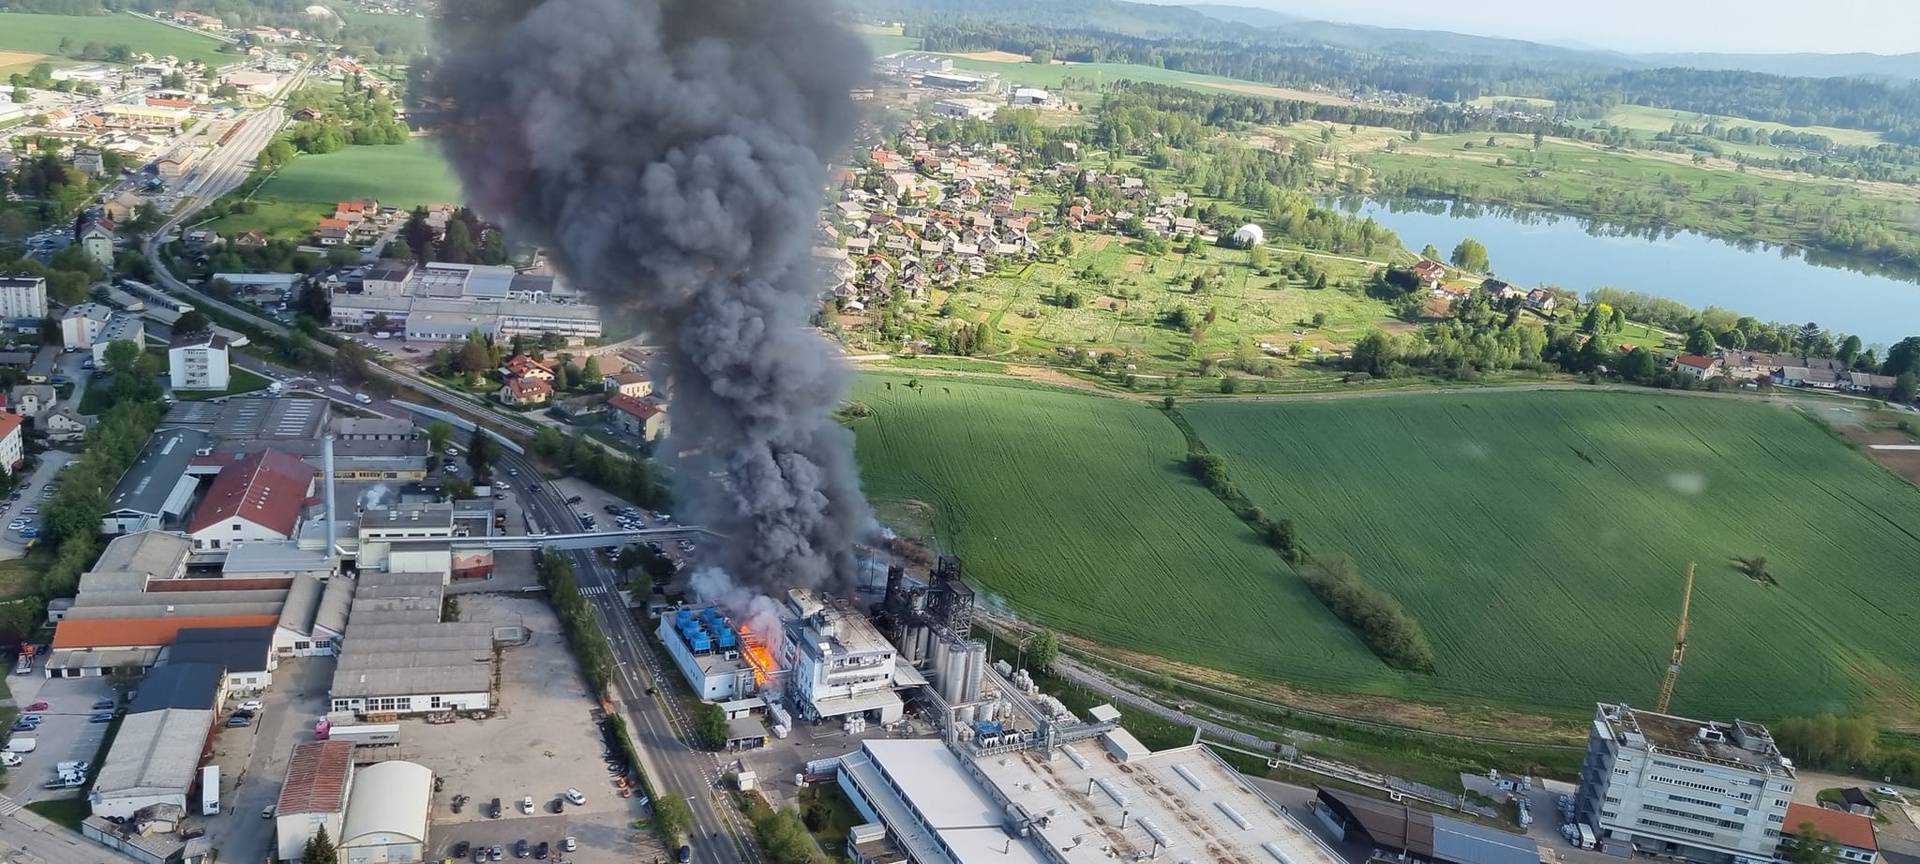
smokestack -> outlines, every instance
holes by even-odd
[[[726,533],[730,541],[702,547],[745,586],[776,596],[790,586],[845,592],[854,582],[854,544],[876,525],[859,486],[850,433],[830,416],[846,392],[848,372],[829,342],[808,327],[826,285],[807,253],[826,185],[825,163],[849,143],[856,111],[849,90],[865,81],[871,54],[860,39],[834,20],[831,0],[465,0],[440,4],[434,59],[419,68],[421,114],[440,117],[440,140],[476,209],[551,252],[562,276],[593,291],[596,301],[644,315],[660,345],[654,380],[672,381],[673,440],[697,444],[674,455],[676,517]]]
[[[336,555],[335,475],[334,448],[335,435],[327,433],[323,438],[323,466],[325,490],[324,494],[325,520],[325,550],[330,560]]]

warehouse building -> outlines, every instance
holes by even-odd
[[[348,330],[364,330],[376,316],[384,316],[393,326],[402,327],[408,340],[444,342],[465,339],[472,331],[502,341],[521,335],[539,336],[550,331],[573,343],[602,336],[601,311],[591,304],[540,302],[502,298],[492,299],[398,296],[335,293],[331,313],[332,326]]]
[[[491,708],[495,634],[491,625],[440,621],[446,570],[429,573],[364,572],[355,587],[330,693],[330,712],[364,717],[478,710]]]
[[[423,860],[429,828],[430,806],[433,793],[433,773],[424,766],[406,761],[384,761],[355,771],[339,837],[336,843],[341,864],[417,864]]]
[[[344,635],[354,587],[352,578],[345,576],[332,577],[324,582],[307,573],[292,576],[289,592],[273,635],[273,651],[282,656],[332,656]]]
[[[110,819],[132,819],[138,811],[157,805],[171,805],[185,811],[203,756],[207,753],[219,706],[219,669],[199,664],[161,666],[143,680],[87,796],[92,815]]]
[[[179,535],[150,529],[118,537],[108,543],[90,573],[138,573],[148,580],[166,580],[179,579],[185,577],[190,550],[190,542]]]
[[[732,622],[714,607],[698,610],[682,609],[670,615],[661,615],[657,633],[676,665],[700,699],[708,701],[727,701],[746,698],[757,691],[755,672],[743,654],[740,637]]]
[[[109,506],[100,526],[103,534],[116,535],[148,530],[179,531],[183,526],[199,482],[186,471],[198,452],[209,451],[212,441],[206,433],[192,429],[164,429],[150,438],[137,459],[120,478],[109,498]]]
[[[228,695],[242,694],[256,695],[271,687],[278,659],[273,650],[274,627],[220,627],[186,628],[179,631],[173,644],[165,652],[161,669],[175,668],[183,664],[216,668],[222,671],[221,690]]]
[[[289,761],[286,777],[275,808],[276,860],[299,861],[306,843],[322,829],[335,841],[342,836],[350,786],[353,779],[353,743],[345,741],[317,741],[295,745]]]
[[[1538,845],[1524,835],[1514,834],[1387,801],[1319,787],[1312,813],[1337,838],[1371,844],[1376,858],[1445,864],[1538,864],[1542,859]]]
[[[147,667],[158,662],[162,649],[174,644],[183,628],[271,627],[277,624],[288,591],[286,580],[238,580],[156,579],[139,572],[90,572],[81,576],[79,592],[57,625],[44,673],[49,677],[91,677],[128,665]]]
[[[883,827],[892,846],[914,864],[1105,864],[1167,856],[1169,860],[1222,860],[1292,864],[1340,864],[1344,859],[1207,749],[1198,745],[1136,755],[1123,763],[1089,740],[1059,745],[1051,752],[1031,749],[973,758],[936,739],[873,739],[839,760],[838,782],[864,818]],[[863,841],[878,842],[869,829]]]
[[[1604,703],[1597,706],[1581,771],[1575,817],[1593,828],[1606,852],[1682,856],[1700,864],[1741,864],[1772,861],[1795,786],[1794,770],[1762,725],[1736,720],[1731,723],[1707,722]]]
[[[316,470],[297,457],[270,448],[247,454],[196,456],[196,466],[217,467],[218,473],[202,501],[194,511],[187,530],[196,551],[219,552],[246,543],[270,543],[294,538],[305,507],[315,488]]]

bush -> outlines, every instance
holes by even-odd
[[[605,692],[615,665],[611,652],[603,638],[580,591],[571,563],[563,554],[545,550],[538,561],[538,574],[541,583],[546,589],[582,671],[597,699]]]
[[[1315,560],[1303,573],[1307,586],[1335,616],[1358,630],[1371,651],[1389,666],[1410,671],[1433,672],[1432,650],[1418,624],[1388,595],[1363,583],[1353,565],[1344,559]]]

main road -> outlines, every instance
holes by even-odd
[[[693,725],[670,695],[674,688],[656,686],[669,671],[659,668],[650,645],[621,599],[619,578],[593,552],[570,552],[576,573],[618,663],[610,698],[627,723],[656,794],[685,796],[693,820],[689,840],[693,861],[703,864],[758,864],[760,859],[745,821],[719,788],[721,769],[718,755],[700,750],[693,742]],[[286,335],[287,327],[197,290],[170,273],[157,247],[210,202],[238,187],[251,172],[254,159],[285,123],[284,100],[306,74],[304,69],[271,105],[243,119],[243,129],[205,158],[195,174],[182,184],[183,204],[146,242],[144,250],[162,287],[203,307],[226,314],[269,334]],[[369,374],[477,424],[529,436],[538,429],[534,425],[490,411],[475,400],[445,391],[376,364],[368,364]],[[577,517],[551,485],[521,497],[539,520],[554,529],[575,524]],[[497,467],[518,470],[521,477],[538,477],[538,469],[523,456],[505,451]],[[327,358],[337,353],[333,347],[316,341],[312,348]]]

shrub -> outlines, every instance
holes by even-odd
[[[1419,625],[1388,595],[1364,583],[1350,561],[1340,558],[1313,561],[1303,574],[1307,586],[1335,616],[1358,630],[1369,649],[1385,663],[1399,669],[1429,673],[1433,671],[1432,650]]]

